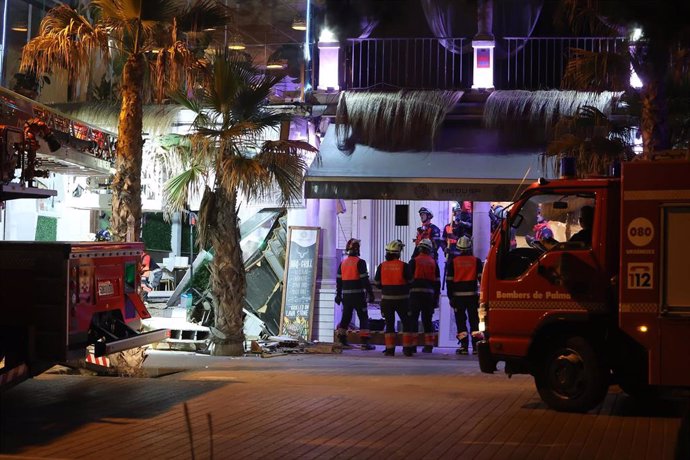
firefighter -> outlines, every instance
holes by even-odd
[[[530,244],[534,241],[542,242],[543,241],[553,239],[554,235],[552,229],[550,228],[549,221],[544,218],[541,211],[541,205],[537,212],[537,223],[533,226],[534,237],[527,235],[525,237],[528,244]]]
[[[418,252],[417,247],[423,239],[428,239],[433,243],[432,255],[436,260],[438,256],[437,252],[439,248],[444,249],[445,247],[445,243],[442,237],[440,229],[436,225],[431,222],[434,216],[427,208],[421,207],[418,212],[419,213],[422,224],[421,226],[417,228],[417,234],[414,240],[415,246],[412,257],[416,256]]]
[[[425,239],[418,244],[419,254],[410,261],[410,270],[413,275],[413,280],[410,290],[410,303],[412,336],[413,340],[412,346],[416,352],[417,340],[417,324],[421,313],[424,335],[424,346],[422,350],[425,353],[431,353],[435,342],[435,333],[432,322],[434,310],[438,305],[440,294],[440,273],[438,264],[431,255],[433,247],[431,240]]]
[[[579,223],[582,229],[570,237],[569,242],[581,242],[588,246],[591,246],[592,234],[592,229],[594,221],[594,207],[589,205],[585,205],[580,210]]]
[[[409,287],[412,280],[412,275],[408,264],[400,260],[401,252],[405,245],[399,240],[393,240],[386,245],[385,261],[378,265],[375,276],[375,284],[382,290],[381,305],[381,310],[385,320],[385,346],[384,355],[389,356],[394,356],[396,343],[395,314],[397,313],[402,323],[403,331],[403,353],[407,356],[412,356],[412,331],[410,326],[409,293]]]
[[[468,236],[463,236],[458,240],[457,247],[460,253],[448,261],[449,294],[451,306],[455,313],[458,342],[460,346],[455,353],[464,355],[468,354],[468,335],[466,322],[469,318],[473,354],[477,354],[476,343],[483,338],[478,328],[479,323],[478,312],[478,282],[481,276],[482,266],[480,259],[472,255],[472,241]]]
[[[373,290],[370,281],[366,262],[360,258],[360,240],[352,238],[346,244],[347,258],[342,261],[337,270],[335,303],[343,306],[342,317],[337,329],[337,338],[344,347],[349,347],[347,340],[347,330],[352,319],[353,309],[357,312],[360,324],[361,350],[372,350],[376,347],[369,343],[370,335],[367,308],[367,302],[374,302]]]
[[[451,222],[445,226],[443,233],[443,238],[446,246],[446,256],[448,256],[452,253],[456,253],[456,246],[458,239],[462,236],[472,236],[472,222],[471,205],[469,201],[464,201],[462,205],[456,201],[452,209],[453,217]]]

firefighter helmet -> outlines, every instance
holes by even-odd
[[[347,242],[345,250],[346,250],[347,255],[359,255],[360,251],[360,240],[358,239],[352,238]]]
[[[462,250],[468,250],[472,248],[472,239],[466,236],[461,236],[458,240],[456,244],[457,249]]]
[[[386,252],[393,253],[400,253],[404,247],[405,245],[403,242],[398,239],[394,240],[393,240],[387,244],[385,248]]]
[[[455,213],[462,210],[461,204],[460,203],[456,201],[453,206],[452,208],[452,212]]]
[[[427,214],[429,219],[433,219],[434,216],[433,215],[426,207],[421,207],[418,212],[421,216],[422,213],[426,213]]]
[[[419,248],[425,248],[429,251],[432,251],[433,247],[433,245],[430,239],[426,238],[420,241],[418,245]]]
[[[96,233],[95,237],[95,241],[110,241],[112,240],[112,236],[108,229],[101,229]]]

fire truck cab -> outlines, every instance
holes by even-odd
[[[528,188],[514,204],[500,227],[494,234],[484,270],[480,293],[480,319],[486,339],[479,344],[480,367],[483,372],[494,372],[499,361],[505,362],[505,373],[524,373],[533,375],[540,395],[549,407],[564,411],[585,411],[595,407],[604,399],[610,384],[617,383],[629,394],[640,395],[661,387],[690,386],[690,368],[687,364],[690,345],[690,240],[690,161],[684,160],[637,161],[624,164],[621,178],[608,177],[577,179],[540,180]],[[548,238],[538,240],[534,235],[538,224],[549,227]]]
[[[144,247],[142,243],[46,242],[20,242],[0,241],[0,390],[41,373],[58,363],[84,360],[87,346],[93,346],[95,357],[101,357],[162,340],[167,337],[168,331],[162,329],[144,333],[138,333],[140,319],[151,317],[137,291],[139,284],[139,263]]]

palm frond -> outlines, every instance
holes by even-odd
[[[278,141],[265,141],[262,150],[255,158],[270,174],[270,181],[278,187],[283,205],[301,197],[304,172],[307,167],[304,153],[318,153],[318,149],[303,141],[280,140]]]
[[[572,48],[570,52],[570,56],[563,75],[561,85],[563,89],[571,89],[583,91],[618,91],[628,89],[630,77],[630,56],[626,53],[602,52],[594,52],[584,49]]]
[[[218,166],[217,176],[222,187],[229,191],[238,190],[248,199],[259,197],[271,186],[271,178],[270,174],[256,158],[243,155],[224,155]]]
[[[231,16],[229,8],[216,0],[197,0],[181,11],[176,17],[178,25],[181,31],[188,32],[202,31],[209,28],[219,27],[228,24],[231,20]]]
[[[199,210],[199,224],[197,228],[198,230],[199,241],[202,246],[206,246],[210,240],[209,232],[213,232],[217,227],[217,220],[216,197],[215,192],[208,187],[205,187]]]
[[[95,52],[99,52],[105,57],[109,56],[108,47],[108,33],[101,23],[92,25],[86,17],[82,16],[75,10],[65,5],[60,5],[49,10],[41,22],[39,34],[28,42],[24,47],[20,66],[22,70],[31,70],[39,74],[49,73],[55,67],[67,69],[70,78],[74,78],[89,70],[89,62]]]

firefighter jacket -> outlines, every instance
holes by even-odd
[[[435,224],[429,223],[430,224],[425,224],[417,228],[417,234],[414,242],[416,247],[423,239],[428,239],[432,241],[434,248],[432,249],[432,253],[435,254],[439,247],[444,248],[445,243],[442,237],[440,229]]]
[[[380,288],[382,292],[381,300],[390,300],[409,299],[409,294],[410,284],[412,281],[412,274],[408,264],[398,259],[383,261],[377,268],[375,276],[375,285]]]
[[[412,284],[410,289],[410,293],[416,293],[434,295],[435,298],[438,298],[440,294],[440,273],[438,265],[436,261],[431,255],[422,253],[411,259],[409,265],[413,278]]]
[[[337,295],[350,296],[356,295],[361,296],[368,294],[373,297],[373,291],[369,279],[369,275],[366,262],[362,259],[356,256],[349,256],[342,261],[337,270],[336,283],[336,291]]]
[[[469,296],[477,294],[478,284],[481,274],[483,265],[480,259],[472,255],[459,255],[451,258],[447,263],[447,277],[450,290],[453,296]]]

